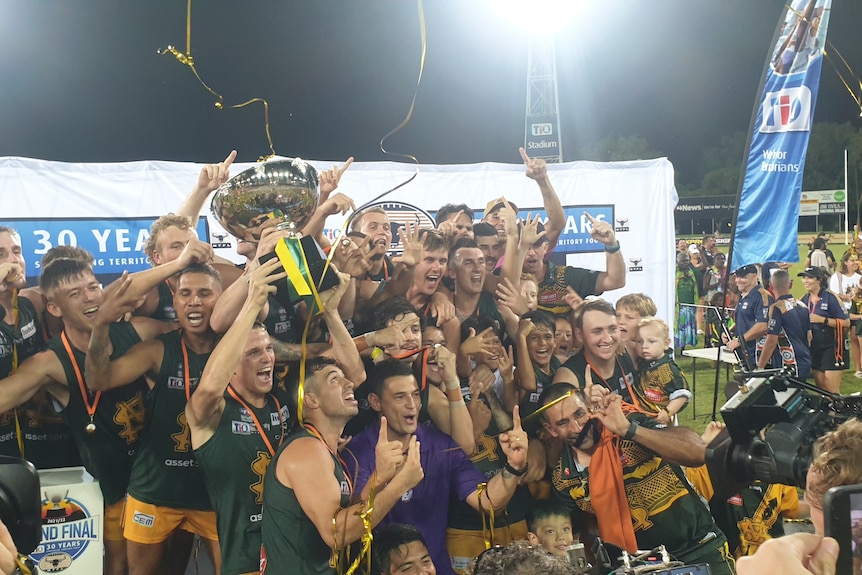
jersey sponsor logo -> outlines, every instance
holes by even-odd
[[[341,480],[340,485],[341,494],[349,496],[351,493],[350,484],[346,481],[342,481]]]
[[[32,320],[22,327],[21,328],[21,335],[23,339],[27,339],[34,336],[36,333],[36,329],[35,322]]]
[[[170,389],[184,389],[184,380],[182,376],[176,377],[170,376],[167,380],[167,387]]]
[[[80,500],[68,497],[68,491],[56,493],[46,492],[41,504],[42,526],[42,538],[39,545],[30,556],[41,571],[50,573],[63,571],[72,566],[75,559],[85,552],[91,542],[98,541],[101,529],[99,522],[101,510],[94,515]]]
[[[274,333],[279,334],[287,333],[291,325],[287,322],[277,322],[274,327]]]
[[[138,433],[145,427],[146,415],[146,410],[142,395],[143,394],[139,393],[129,400],[124,402],[117,402],[116,406],[117,408],[113,418],[114,423],[124,428],[119,432],[119,436],[125,440],[129,446],[136,443],[138,439]]]
[[[249,521],[252,523],[256,523],[262,521],[262,513],[256,513],[258,514],[253,514],[249,516]]]
[[[271,413],[270,414],[271,422],[270,422],[272,426],[279,425],[280,425],[281,421],[281,417],[279,413],[275,412]]]
[[[233,434],[244,435],[252,435],[252,427],[249,423],[245,422],[237,421],[231,421],[231,430]]]
[[[728,498],[727,502],[730,504],[741,507],[743,506],[743,501],[742,496],[738,494]]]
[[[0,346],[0,356],[5,357],[12,356],[14,352],[12,344],[4,344]]]
[[[144,527],[151,528],[153,527],[155,518],[153,515],[146,514],[142,512],[135,511],[133,517],[133,522]]]
[[[401,500],[405,502],[409,501],[412,499],[413,495],[413,490],[412,488],[402,495]]]

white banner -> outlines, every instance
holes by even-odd
[[[0,225],[11,225],[20,231],[31,285],[39,274],[38,261],[48,248],[60,244],[77,244],[94,253],[97,273],[112,274],[143,269],[147,265],[141,249],[153,219],[178,208],[196,180],[200,164],[153,161],[106,164],[77,164],[8,157],[0,159],[0,199],[4,208]],[[654,297],[661,317],[669,321],[673,311],[674,237],[673,212],[677,199],[670,161],[663,159],[609,163],[579,162],[548,165],[549,175],[567,213],[567,224],[555,253],[564,254],[568,265],[605,270],[605,255],[601,245],[591,241],[583,212],[613,222],[628,269],[626,286],[605,295],[611,301],[626,293],[642,292]],[[523,213],[542,211],[542,199],[536,183],[525,177],[523,164],[484,163],[467,165],[421,165],[416,180],[384,198],[397,212],[397,204],[409,204],[433,214],[445,203],[465,203],[474,208],[477,221],[489,200],[503,196],[515,203]],[[354,163],[343,176],[338,191],[348,195],[360,205],[409,178],[417,168],[411,165],[386,162]],[[214,244],[219,255],[240,262],[235,252],[235,242],[212,217],[206,204],[198,235]],[[341,161],[310,161],[318,170],[327,169]],[[331,236],[341,225],[343,219],[333,217],[328,225]],[[252,164],[233,164],[232,173],[236,174]]]

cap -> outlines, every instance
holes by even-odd
[[[757,274],[757,267],[753,264],[748,264],[740,267],[736,269],[734,273],[737,277],[744,276],[751,274]]]
[[[796,275],[799,277],[808,277],[817,279],[819,280],[824,278],[823,271],[820,267],[811,266],[806,268],[801,272]]]
[[[507,202],[517,214],[519,208],[512,202],[501,197],[491,201],[487,203],[485,208],[484,215],[486,217],[491,213],[503,207]]]

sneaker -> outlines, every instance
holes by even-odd
[[[854,373],[854,377],[861,379],[862,379],[862,371],[857,371]]]

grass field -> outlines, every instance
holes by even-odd
[[[715,377],[715,371],[714,362],[699,359],[697,362],[696,387],[693,391],[695,395],[698,417],[693,419],[694,412],[690,403],[680,415],[680,424],[687,425],[701,432],[711,418]],[[808,248],[806,244],[799,245],[800,263],[793,265],[789,271],[794,280],[793,291],[794,297],[801,298],[805,292],[801,282],[796,276],[803,268],[803,264],[808,252]],[[855,378],[852,369],[844,372],[841,385],[841,393],[846,394],[862,392],[862,379]],[[694,383],[694,363],[692,359],[680,356],[676,361],[686,375],[690,386]],[[725,402],[724,387],[727,381],[723,364],[720,370],[718,411]],[[842,243],[831,243],[829,247],[839,262],[847,247]],[[806,242],[812,234],[805,234],[801,236]],[[726,246],[720,246],[720,250],[726,253]],[[719,413],[716,418],[721,422],[721,417]],[[702,348],[702,335],[699,342]]]

